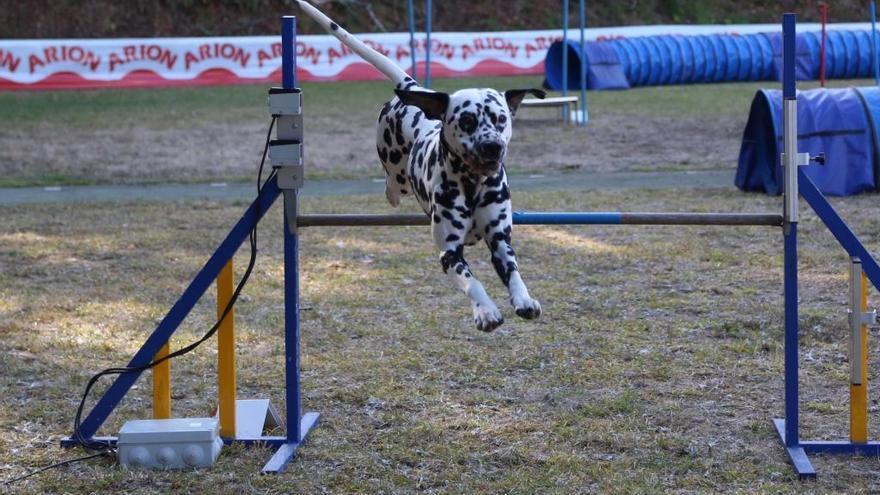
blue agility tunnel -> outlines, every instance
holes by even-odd
[[[626,38],[585,43],[582,51],[579,41],[568,40],[566,48],[560,41],[550,46],[545,59],[545,76],[548,87],[555,90],[562,89],[562,56],[568,57],[568,89],[580,88],[580,72],[586,70],[588,89],[624,89],[632,87],[677,84],[769,80],[779,80],[781,73],[782,33],[757,33],[743,35],[729,34],[718,34],[691,36],[677,35],[663,35]],[[829,30],[826,39],[826,77],[830,79],[872,77],[871,56],[871,33],[866,31]],[[796,75],[798,80],[815,80],[819,77],[821,32],[804,32],[797,36]]]
[[[824,194],[838,196],[852,195],[877,190],[880,146],[878,142],[878,125],[880,121],[880,89],[874,87],[821,89],[798,92],[798,150],[814,156],[825,152],[826,165],[812,165],[803,170]],[[742,142],[735,181],[736,186],[745,191],[761,191],[775,195],[782,193],[783,175],[781,160],[783,137],[782,91],[762,89],[757,92],[752,103]]]

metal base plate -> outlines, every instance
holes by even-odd
[[[237,440],[259,439],[263,436],[266,429],[273,429],[279,427],[282,423],[281,419],[276,409],[271,403],[269,399],[240,399],[236,401],[236,414],[235,418],[236,428],[235,432]]]
[[[303,415],[300,425],[300,442],[286,442],[280,445],[275,453],[266,464],[261,471],[264,474],[275,474],[283,472],[291,460],[295,457],[296,451],[299,447],[306,439],[309,432],[315,425],[319,418],[319,414],[315,412],[310,412]]]
[[[780,418],[775,418],[773,421],[779,435],[781,441],[787,452],[791,462],[800,479],[816,479],[816,473],[803,447],[799,446],[790,447],[785,445],[785,420]]]

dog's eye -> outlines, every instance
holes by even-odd
[[[498,118],[498,123],[503,125],[504,124],[507,122],[507,116],[505,115],[500,115]]]
[[[477,119],[473,114],[469,113],[464,113],[459,119],[459,126],[464,132],[468,133],[472,133],[476,130],[477,126]]]

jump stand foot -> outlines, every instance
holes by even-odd
[[[788,447],[785,443],[785,420],[780,418],[775,418],[773,421],[779,435],[780,440],[785,448],[792,464],[800,479],[816,479],[816,473],[803,447],[799,446]]]
[[[303,415],[300,425],[300,437],[302,439],[298,442],[287,442],[279,445],[278,449],[262,469],[262,474],[275,474],[283,472],[291,460],[295,457],[296,451],[301,444],[305,441],[310,430],[314,427],[318,420],[319,414],[315,412],[310,412]]]

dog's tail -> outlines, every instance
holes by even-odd
[[[407,79],[412,80],[409,76],[392,61],[349,33],[308,2],[303,0],[297,0],[299,7],[309,16],[340,41],[381,72],[399,87],[404,88],[407,84]]]

